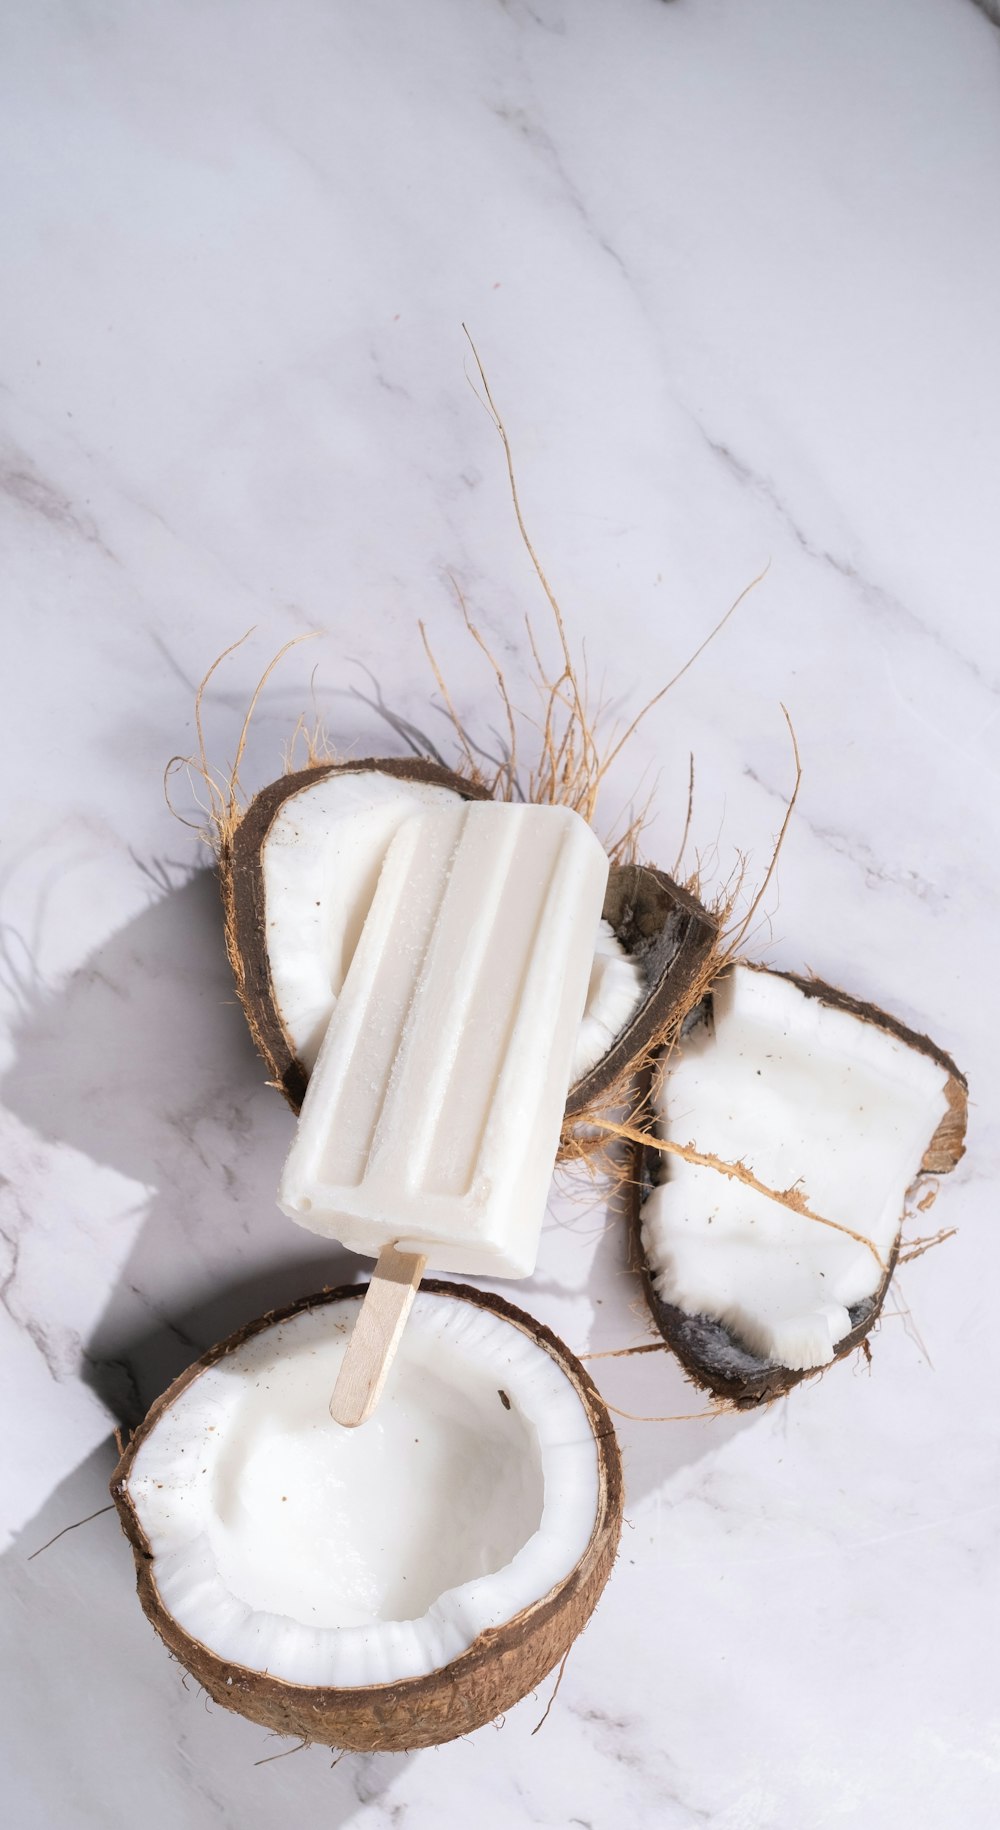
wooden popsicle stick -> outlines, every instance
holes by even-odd
[[[364,1423],[375,1409],[396,1351],[426,1263],[426,1255],[401,1252],[392,1243],[381,1250],[341,1365],[329,1408],[333,1420],[351,1429]]]

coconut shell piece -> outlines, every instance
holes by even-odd
[[[590,1542],[576,1565],[556,1587],[501,1626],[481,1633],[465,1653],[432,1674],[397,1682],[342,1690],[296,1685],[223,1660],[180,1627],[159,1598],[153,1554],[127,1489],[135,1454],[161,1415],[204,1370],[220,1362],[254,1335],[305,1310],[365,1296],[364,1284],[325,1291],[252,1321],[203,1355],[156,1402],[125,1448],[111,1481],[110,1491],[135,1558],[138,1595],[145,1614],[165,1644],[215,1701],[278,1734],[358,1752],[405,1751],[444,1743],[482,1728],[535,1688],[564,1657],[592,1614],[612,1570],[621,1530],[623,1499],[621,1458],[610,1417],[591,1378],[569,1349],[546,1327],[501,1298],[469,1287],[427,1280],[425,1290],[485,1309],[527,1334],[555,1360],[576,1391],[592,1428],[598,1457],[598,1505]]]
[[[416,758],[389,758],[319,765],[280,777],[257,794],[221,850],[220,867],[228,951],[249,1029],[274,1084],[280,1088],[294,1111],[299,1111],[309,1075],[282,1023],[274,991],[268,955],[262,852],[269,829],[286,798],[330,773],[376,771],[404,781],[444,787],[467,799],[491,799],[488,790],[434,763]],[[603,914],[626,951],[639,961],[647,987],[646,997],[607,1053],[570,1092],[566,1110],[569,1121],[610,1102],[634,1065],[646,1059],[657,1042],[668,1035],[717,938],[717,922],[691,894],[651,867],[632,864],[611,867]]]
[[[331,774],[373,771],[405,781],[447,788],[467,799],[490,799],[489,792],[432,762],[416,758],[368,759],[342,764],[322,764],[284,775],[257,793],[221,851],[219,865],[224,907],[227,948],[241,1002],[255,1044],[268,1069],[272,1082],[283,1092],[294,1112],[299,1112],[309,1075],[284,1027],[275,997],[268,954],[262,851],[270,826],[287,797]]]
[[[718,922],[695,897],[659,869],[639,864],[611,867],[603,914],[627,953],[639,961],[648,987],[646,997],[605,1056],[568,1094],[566,1117],[572,1121],[601,1106],[673,1030],[685,1010],[718,938]]]
[[[641,1143],[633,1145],[631,1171],[624,1195],[633,1261],[639,1269],[647,1302],[657,1327],[693,1382],[717,1399],[737,1409],[753,1409],[787,1393],[797,1384],[824,1371],[826,1367],[793,1369],[749,1351],[724,1324],[705,1315],[692,1315],[664,1299],[655,1288],[654,1272],[645,1255],[642,1236],[642,1209],[653,1187],[668,1173],[668,1159],[653,1146]],[[968,1103],[968,1083],[950,1056],[926,1036],[912,1030],[887,1013],[817,979],[773,971],[772,976],[784,978],[807,996],[870,1023],[935,1061],[949,1075],[945,1090],[948,1106],[925,1152],[919,1173],[941,1175],[955,1167],[964,1154]],[[835,1346],[834,1363],[848,1356],[865,1341],[878,1319],[897,1263],[901,1240],[897,1232],[885,1275],[875,1293],[849,1310],[852,1327]],[[638,1126],[655,1130],[656,1116],[649,1099],[650,1073]],[[690,1018],[692,1024],[710,1018],[711,991]],[[770,968],[752,965],[753,971],[772,972]]]

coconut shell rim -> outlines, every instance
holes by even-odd
[[[360,1751],[399,1751],[440,1744],[486,1725],[539,1684],[568,1651],[594,1611],[613,1568],[621,1532],[624,1498],[621,1455],[611,1418],[593,1380],[571,1350],[546,1325],[494,1293],[429,1278],[420,1289],[489,1311],[531,1338],[553,1358],[578,1393],[594,1438],[598,1469],[597,1507],[589,1541],[575,1564],[556,1585],[499,1626],[482,1631],[464,1652],[432,1672],[383,1684],[344,1687],[303,1685],[225,1660],[180,1625],[162,1600],[155,1581],[155,1557],[127,1487],[135,1456],[162,1415],[198,1377],[256,1335],[315,1308],[364,1297],[368,1284],[343,1285],[315,1293],[248,1321],[200,1356],[155,1400],[125,1446],[110,1481],[110,1492],[134,1557],[139,1598],[143,1611],[165,1645],[220,1704],[277,1731]],[[454,1724],[448,1705],[464,1690],[467,1710]],[[525,1650],[524,1671],[517,1671],[517,1649]],[[489,1683],[492,1674],[507,1681]]]
[[[683,1330],[692,1320],[705,1319],[739,1349],[743,1345],[724,1324],[690,1314],[660,1296],[642,1242],[643,1189],[652,1176],[647,1173],[659,1155],[647,1145],[639,1143],[632,1150],[633,1170],[627,1185],[627,1218],[631,1248],[638,1265],[647,1304],[660,1333],[689,1376],[700,1387],[738,1410],[753,1409],[781,1397],[805,1380],[817,1377],[857,1349],[867,1338],[879,1318],[898,1260],[905,1215],[900,1217],[886,1272],[874,1294],[864,1302],[871,1305],[835,1346],[832,1360],[819,1367],[794,1369],[778,1361],[760,1361],[760,1372],[741,1379],[716,1369],[689,1349]],[[933,1060],[949,1074],[947,1111],[929,1143],[917,1177],[949,1173],[963,1157],[969,1083],[950,1056],[927,1036],[911,1029],[889,1013],[815,977],[777,969],[760,962],[737,961],[724,968],[706,994],[736,965],[789,981],[806,995],[872,1024]],[[650,1114],[649,1097],[653,1073],[649,1074],[643,1089],[642,1109]],[[948,1148],[953,1135],[958,1148]]]

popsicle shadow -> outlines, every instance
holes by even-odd
[[[275,1208],[273,1193],[293,1122],[282,1100],[268,1087],[235,999],[223,938],[215,873],[201,868],[162,895],[88,959],[54,998],[23,987],[16,1061],[2,1083],[5,1102],[35,1132],[127,1177],[147,1212],[97,1326],[82,1347],[81,1373],[123,1423],[134,1424],[171,1379],[204,1349],[249,1318],[325,1284],[355,1280],[359,1260],[288,1225]]]
[[[292,1132],[292,1115],[266,1079],[237,1002],[223,940],[215,872],[199,868],[171,886],[163,868],[154,873],[162,886],[147,908],[94,953],[54,997],[22,981],[16,1059],[1,1084],[6,1103],[34,1131],[137,1183],[148,1210],[98,1323],[81,1349],[81,1374],[125,1426],[139,1421],[154,1398],[201,1352],[251,1317],[324,1286],[357,1280],[365,1271],[357,1257],[291,1226],[276,1210],[273,1193]],[[625,1225],[613,1202],[603,1215],[598,1204],[581,1223],[598,1234],[587,1277],[595,1324],[590,1345],[598,1351],[656,1340],[629,1256]],[[619,1409],[646,1415],[687,1417],[705,1409],[669,1353],[590,1363],[595,1380]],[[630,1499],[634,1500],[747,1424],[745,1418],[720,1418],[682,1430],[637,1426],[615,1417],[628,1446]],[[529,1311],[555,1287],[544,1250],[538,1273],[524,1284],[495,1287]]]

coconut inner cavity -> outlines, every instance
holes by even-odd
[[[492,1378],[479,1368],[414,1365],[410,1379],[364,1428],[350,1431],[330,1425],[327,1390],[316,1380],[314,1355],[305,1350],[281,1360],[240,1398],[212,1481],[210,1533],[220,1575],[231,1592],[251,1608],[288,1616],[302,1624],[336,1628],[419,1618],[446,1591],[505,1567],[538,1529],[544,1488],[537,1443],[521,1412],[505,1411]]]
[[[286,797],[271,824],[261,851],[269,968],[274,999],[284,1030],[300,1062],[311,1072],[360,934],[389,844],[402,821],[418,808],[444,805],[459,798],[450,788],[408,781],[368,769],[327,775]],[[647,988],[640,965],[627,954],[608,923],[601,922],[589,992],[571,1073],[574,1085],[597,1064],[643,1002]]]
[[[713,988],[710,1016],[694,1027],[663,1070],[653,1096],[661,1136],[731,1163],[743,1162],[772,1190],[798,1189],[813,1212],[847,1227],[873,1243],[884,1266],[888,1263],[904,1212],[905,1197],[946,1108],[947,1071],[929,1056],[872,1023],[806,994],[778,974],[737,967]],[[885,1272],[864,1243],[801,1216],[717,1172],[672,1156],[663,1158],[662,1180],[643,1205],[642,1243],[659,1295],[686,1313],[720,1322],[754,1355],[798,1371],[825,1365],[852,1328],[858,1307],[875,1297]]]
[[[569,1575],[589,1542],[598,1508],[597,1452],[587,1413],[569,1377],[535,1340],[489,1310],[426,1290],[418,1295],[377,1412],[360,1430],[343,1430],[330,1419],[327,1405],[359,1303],[350,1299],[317,1307],[263,1330],[193,1380],[158,1419],[136,1454],[127,1488],[151,1549],[160,1599],[185,1631],[225,1660],[295,1683],[342,1686],[388,1682],[428,1674],[460,1655],[485,1628],[502,1625]]]

